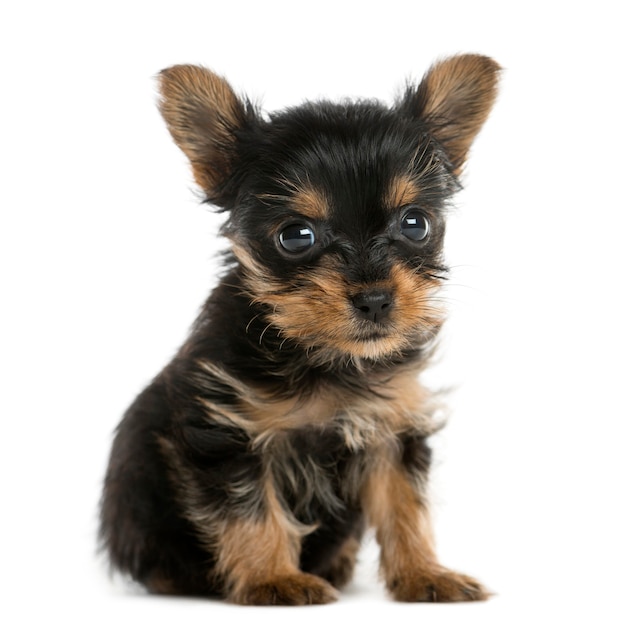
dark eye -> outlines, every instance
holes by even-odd
[[[279,243],[286,252],[293,254],[300,254],[310,249],[315,244],[315,235],[312,229],[308,226],[304,224],[292,224],[285,227],[279,234]]]
[[[420,242],[424,240],[428,237],[430,230],[430,224],[428,219],[421,211],[413,209],[415,210],[408,210],[403,216],[400,227],[403,234],[409,239],[416,242]]]

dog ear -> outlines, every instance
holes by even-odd
[[[205,68],[192,65],[176,65],[159,73],[159,85],[161,97],[159,109],[174,140],[189,159],[196,182],[204,189],[210,201],[221,204],[225,185],[232,176],[237,152],[237,134],[248,122],[251,108],[238,98],[226,80]]]
[[[500,67],[493,59],[482,55],[466,54],[452,57],[437,63],[427,72],[416,90],[408,89],[402,102],[403,110],[409,115],[425,121],[434,137],[443,145],[457,175],[461,172],[471,145],[486,119],[496,98]]]

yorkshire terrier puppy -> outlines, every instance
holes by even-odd
[[[330,602],[351,578],[362,534],[367,527],[375,528],[383,579],[393,598],[403,601],[464,601],[485,599],[488,593],[478,581],[440,566],[435,555],[425,489],[431,456],[426,440],[435,430],[433,395],[418,382],[444,318],[437,294],[447,270],[441,257],[446,213],[470,147],[488,115],[496,95],[499,67],[491,58],[462,54],[437,63],[390,107],[374,101],[308,103],[266,116],[234,92],[224,79],[203,67],[180,65],[160,73],[161,111],[174,140],[189,159],[196,180],[210,202],[229,213],[222,233],[232,243],[225,276],[205,304],[184,346],[128,409],[116,432],[102,496],[100,536],[112,564],[154,593],[226,597],[235,603],[300,605]]]

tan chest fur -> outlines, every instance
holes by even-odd
[[[417,369],[404,366],[391,375],[382,375],[370,380],[368,385],[359,389],[342,388],[336,384],[320,386],[311,396],[295,395],[282,399],[275,394],[240,381],[211,363],[201,361],[200,366],[205,376],[204,386],[215,388],[229,387],[234,392],[238,400],[234,407],[208,400],[208,394],[198,399],[211,418],[219,422],[239,427],[246,431],[256,445],[262,445],[285,433],[310,427],[320,429],[337,429],[350,449],[356,450],[391,439],[400,433],[413,430],[422,435],[430,434],[438,429],[433,417],[436,407],[432,394],[419,382]]]

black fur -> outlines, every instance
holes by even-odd
[[[239,150],[244,156],[243,177],[234,181],[238,186],[235,201],[223,207],[230,210],[230,220],[224,232],[233,232],[243,240],[255,256],[268,264],[275,277],[287,281],[298,273],[297,263],[285,263],[273,245],[272,229],[292,217],[288,201],[290,193],[279,181],[309,181],[329,191],[331,203],[339,209],[328,222],[317,225],[321,228],[321,246],[299,261],[308,265],[327,249],[346,258],[346,278],[353,282],[368,282],[385,279],[389,266],[388,252],[384,243],[386,231],[395,217],[394,207],[385,207],[384,193],[391,180],[397,175],[423,179],[418,204],[428,210],[436,220],[432,243],[420,254],[406,242],[396,241],[389,251],[415,266],[426,263],[431,270],[443,270],[439,257],[444,228],[443,215],[448,201],[460,185],[451,170],[451,164],[423,121],[403,116],[400,107],[389,108],[377,103],[312,103],[274,115],[247,134],[242,129],[237,136]],[[420,155],[412,162],[414,154]]]

